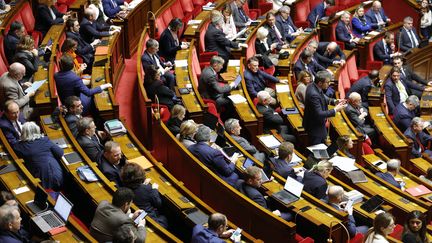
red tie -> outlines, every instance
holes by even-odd
[[[425,150],[424,145],[421,143],[420,138],[418,133],[416,136],[417,143],[419,144],[419,145],[421,149],[421,153],[422,152]]]

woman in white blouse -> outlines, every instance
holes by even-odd
[[[227,39],[230,39],[236,35],[237,33],[236,27],[233,19],[232,12],[231,8],[230,8],[229,4],[225,4],[222,9],[221,11],[224,18],[225,25],[224,23],[223,27],[223,31],[225,34]]]
[[[373,228],[370,229],[368,233],[366,238],[365,243],[388,243],[387,236],[392,233],[395,227],[394,217],[389,213],[385,212],[378,215],[376,217],[374,221]]]
[[[422,16],[420,22],[420,31],[423,37],[428,39],[431,37],[432,19],[432,13],[429,7],[429,5],[428,0],[423,0],[421,4],[421,12]]]

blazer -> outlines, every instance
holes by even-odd
[[[387,43],[385,43],[384,39],[380,41],[379,41],[374,45],[373,49],[374,59],[378,61],[383,61],[384,64],[392,64],[392,59],[389,54],[393,54],[393,52],[390,47]]]
[[[21,227],[17,233],[7,230],[0,230],[0,242],[15,243],[30,243],[34,241],[31,241],[29,233],[22,228]]]
[[[413,110],[409,110],[405,107],[404,103],[399,103],[395,108],[393,112],[393,120],[395,124],[399,129],[400,131],[404,131],[408,128],[410,127],[412,119],[416,116],[416,112]]]
[[[110,26],[98,26],[96,22],[91,22],[86,18],[84,17],[81,22],[80,27],[80,31],[79,29],[80,34],[85,41],[90,44],[91,43],[96,39],[99,39],[103,37],[110,36],[109,30]]]
[[[414,84],[413,88],[417,90],[423,91],[425,89],[422,86],[412,82],[412,80],[416,81],[417,83],[427,85],[428,83],[428,81],[416,74],[409,65],[403,65],[401,69],[402,72],[400,73],[401,77],[402,81],[403,79],[408,85],[408,83],[412,83]]]
[[[399,47],[402,52],[405,52],[413,48],[410,38],[407,31],[404,27],[402,27],[399,32],[399,36],[398,41],[400,45]],[[413,31],[414,38],[418,39],[417,40],[417,43],[420,43],[420,38],[419,38],[415,29],[415,28],[410,29]],[[416,47],[415,45],[414,47]]]
[[[371,9],[369,9],[365,14],[366,17],[368,21],[372,26],[375,29],[379,28],[378,27],[378,21],[375,15],[375,12]],[[387,17],[384,12],[383,8],[381,8],[378,13],[380,15],[381,15],[382,20],[386,23],[387,21]]]
[[[123,5],[125,1],[121,0],[102,0],[103,10],[106,16],[110,18],[114,18],[115,17],[117,13],[121,11],[120,5]]]
[[[243,180],[239,180],[236,185],[236,187],[239,191],[245,195],[253,201],[259,205],[267,209],[269,209],[267,203],[267,202],[262,193],[256,188],[248,184]]]
[[[315,83],[311,83],[306,90],[306,94],[304,114],[303,121],[303,126],[308,134],[313,135],[317,137],[321,137],[325,138],[327,135],[327,131],[325,125],[326,119],[329,117],[333,117],[336,113],[334,109],[328,111],[328,104],[334,104],[335,100],[327,97],[323,92]]]
[[[207,30],[205,34],[205,46],[206,52],[214,52],[214,51],[218,52],[219,57],[220,55],[226,62],[229,58],[231,53],[230,48],[238,48],[238,43],[231,41],[225,37],[225,35],[222,30],[218,29],[211,23],[210,23]]]
[[[306,171],[303,178],[304,190],[305,191],[309,193],[319,199],[323,199],[326,198],[327,194],[327,187],[328,187],[326,179],[324,179],[321,175],[316,172]]]
[[[52,6],[48,7],[47,5],[43,4],[39,4],[37,7],[37,12],[35,20],[36,20],[35,25],[35,30],[41,31],[44,37],[46,33],[47,33],[51,26],[57,24],[62,24],[64,21],[62,17],[65,15],[58,11],[56,7]],[[50,7],[55,16],[55,18],[53,18],[49,9]]]
[[[368,22],[367,18],[363,17],[361,20],[359,17],[354,17],[352,20],[352,22],[353,32],[355,36],[361,38],[367,34],[368,32],[372,30],[372,27],[370,23]]]
[[[117,187],[121,187],[123,184],[121,180],[120,173],[122,168],[125,164],[125,159],[121,157],[120,163],[116,166],[112,165],[103,155],[103,153],[100,153],[98,158],[97,161],[98,166],[101,171],[107,178],[109,180],[115,183]]]
[[[183,121],[177,118],[170,117],[166,125],[167,127],[173,134],[175,136],[180,133],[180,126]]]
[[[20,38],[17,37],[16,34],[10,31],[8,31],[8,33],[4,38],[4,44],[3,42],[4,48],[4,53],[6,57],[9,64],[12,64],[12,60],[14,56],[16,51],[16,47],[19,42]]]
[[[278,27],[275,23],[274,28],[277,28],[281,36],[280,38],[281,42],[277,37],[276,30],[271,26],[267,23],[263,26],[268,30],[268,34],[267,39],[270,39],[271,43],[278,43],[278,49],[281,49],[283,42],[287,41],[286,40],[286,37],[284,32],[283,29]]]
[[[329,42],[319,42],[316,52],[315,51],[314,56],[318,63],[322,65],[322,66],[326,68],[334,63],[333,62],[333,61],[340,60],[345,60],[346,58],[345,54],[343,52],[340,48],[341,47],[337,46],[334,52],[330,53],[327,52],[327,46],[331,43]]]
[[[210,243],[208,242],[215,243],[225,243],[225,241],[219,238],[219,237],[216,232],[213,231],[199,224],[198,224],[194,226],[191,239],[191,243]]]
[[[211,66],[204,68],[201,74],[199,81],[199,86],[198,88],[200,93],[203,98],[215,100],[219,98],[224,96],[224,94],[228,93],[231,91],[231,87],[225,83],[222,87],[218,81],[219,79],[219,74],[215,73],[214,69]]]
[[[387,105],[389,113],[389,114],[393,114],[393,112],[396,106],[400,103],[401,103],[399,91],[396,86],[394,82],[390,79],[388,79],[385,84],[384,87]],[[410,92],[406,83],[402,81],[399,81],[405,86],[406,92],[407,90],[408,95],[410,95]]]
[[[135,188],[131,188],[134,192],[135,196],[133,202],[141,209],[147,212],[150,217],[155,220],[164,227],[168,227],[168,222],[165,216],[160,213],[163,207],[163,202],[159,193],[158,189],[153,189],[151,184],[141,184]]]
[[[310,71],[311,75],[315,76],[318,71],[322,71],[326,70],[325,68],[315,61],[313,59],[309,64],[308,63],[306,68],[306,64],[301,61],[300,57],[294,65],[294,72],[297,80],[300,72],[304,70]]]
[[[352,38],[352,36],[350,32],[347,28],[344,22],[340,21],[339,21],[336,27],[336,38],[339,42],[340,41],[347,43],[351,43],[350,41]]]
[[[232,15],[234,20],[235,26],[238,28],[242,28],[246,26],[246,24],[250,19],[248,15],[247,16],[243,8],[244,7],[238,7],[235,2],[232,2],[230,5],[232,11]]]
[[[83,150],[91,160],[92,161],[97,162],[103,152],[104,148],[104,146],[100,143],[96,137],[96,135],[94,135],[90,138],[87,136],[80,135],[77,137],[77,141]]]
[[[398,188],[401,189],[401,185],[396,181],[393,175],[392,175],[388,172],[383,173],[381,172],[377,172],[375,175],[379,177],[385,181]]]
[[[254,145],[253,145],[246,139],[240,136],[239,136],[232,134],[231,133],[231,137],[247,152],[253,155],[254,154],[258,152],[259,152]]]
[[[271,157],[270,160],[272,164],[274,167],[274,171],[275,171],[284,178],[287,178],[288,176],[295,179],[299,181],[302,181],[303,178],[299,176],[297,176],[293,168],[296,164],[291,164],[283,159]]]
[[[417,139],[417,137],[416,135],[411,128],[410,126],[404,133],[405,136],[413,141],[413,144],[411,154],[412,156],[417,158],[422,157],[422,155],[420,151],[419,153],[420,148],[420,145]],[[421,144],[426,148],[426,147],[431,139],[432,141],[432,136],[429,135],[422,131],[418,134],[418,139],[419,139]]]
[[[188,147],[189,151],[208,167],[215,173],[225,181],[231,185],[234,186],[237,181],[239,177],[235,171],[235,164],[225,160],[225,158],[220,151],[213,148],[204,142],[199,142]]]
[[[279,83],[279,81],[276,77],[272,76],[261,70],[259,70],[255,73],[251,71],[247,68],[244,72],[244,77],[246,82],[246,86],[249,94],[251,98],[255,98],[256,97],[258,92],[264,90],[267,86],[267,81],[274,83]]]
[[[350,238],[354,237],[355,236],[357,232],[356,227],[356,222],[353,216],[354,215],[348,215],[347,229],[349,233]],[[340,206],[333,203],[329,203],[329,205],[336,209],[336,210],[344,212],[344,211]]]
[[[31,110],[30,106],[29,105],[30,97],[24,93],[24,92],[21,86],[18,81],[13,79],[9,76],[9,72],[5,72],[0,78],[0,109],[3,110],[5,102],[9,100],[14,100],[18,105],[23,112],[25,116],[25,117],[29,117]]]
[[[323,2],[319,4],[309,13],[309,14],[307,18],[310,27],[315,28],[317,23],[321,18],[325,16],[325,6]]]
[[[69,113],[67,114],[66,114],[64,118],[71,132],[75,138],[78,136],[78,130],[77,123],[80,118],[76,115],[74,115]]]
[[[92,64],[94,60],[94,54],[95,50],[94,49],[90,44],[86,42],[82,36],[78,33],[67,31],[66,34],[67,38],[71,38],[77,41],[78,45],[76,51],[75,49],[75,53],[81,57],[86,64]]]
[[[166,28],[162,33],[159,40],[160,47],[159,50],[159,55],[165,58],[166,61],[170,61],[173,64],[178,50],[182,50],[180,45],[181,43],[179,39],[176,43],[176,41],[173,36],[169,28]]]
[[[354,125],[358,131],[364,134],[368,134],[372,128],[365,122],[365,118],[364,120],[361,120],[359,117],[360,113],[361,115],[360,111],[362,108],[364,113],[365,112],[369,114],[367,109],[360,105],[360,107],[356,108],[350,104],[349,103],[345,109],[345,112],[349,120],[351,121],[352,125]]]
[[[362,101],[362,106],[366,107],[370,106],[368,104],[368,94],[372,87],[374,86],[372,80],[367,76],[365,76],[353,83],[346,96],[346,97],[350,97],[349,96],[352,92],[356,92],[360,94]]]
[[[112,235],[120,226],[125,225],[129,225],[132,227],[136,227],[132,219],[119,208],[115,207],[106,200],[100,202],[97,208],[93,219],[91,223],[90,234],[99,242],[103,242],[112,241]],[[137,227],[137,239],[134,241],[137,243],[144,243],[146,236],[146,231],[145,227]]]
[[[14,149],[18,156],[22,157],[26,162],[26,166],[29,170],[32,175],[40,179],[43,187],[57,190],[62,189],[63,181],[63,172],[59,162],[64,153],[62,148],[61,148],[46,137],[42,137],[33,141],[21,141],[14,145]]]
[[[33,74],[37,72],[39,63],[39,58],[38,56],[34,56],[30,51],[21,50],[16,52],[14,57],[13,58],[13,62],[18,62],[24,65],[26,70],[25,74],[22,81],[23,83],[29,81],[33,76]]]
[[[157,66],[157,64],[152,57],[151,54],[146,51],[145,51],[143,55],[141,57],[142,65],[144,70],[145,70],[151,65]],[[164,63],[160,58],[158,54],[155,54],[154,56],[159,62],[162,67],[165,68],[165,64]]]
[[[266,47],[264,43],[263,43],[258,39],[255,40],[255,49],[256,53],[258,57],[260,62],[260,66],[265,66],[263,67],[268,68],[275,65],[273,63],[270,59],[269,56],[272,52],[270,48],[270,47],[272,43],[270,39],[268,38],[266,38],[266,42],[268,46],[268,50]],[[279,48],[280,47],[282,46],[278,44]],[[261,55],[261,57],[258,56],[259,55]],[[278,47],[275,48],[278,49]]]
[[[280,130],[279,127],[284,124],[283,118],[276,112],[275,111],[272,107],[268,106],[267,107],[261,104],[258,104],[256,108],[263,115],[264,125],[264,131],[267,132],[271,130],[271,129],[275,129]]]
[[[2,131],[4,135],[10,144],[13,145],[17,143],[20,139],[20,135],[18,133],[15,129],[11,121],[7,118],[5,114],[3,114],[0,119],[0,128]],[[23,116],[22,113],[20,113],[18,119],[22,126],[26,121]]]
[[[152,84],[144,83],[147,94],[149,98],[151,98],[155,103],[155,95],[157,95],[159,100],[160,104],[166,105],[171,110],[174,105],[175,105],[174,98],[177,95],[172,90],[165,85],[163,84],[161,80],[156,80],[151,83]]]
[[[283,36],[285,36],[285,39],[289,42],[293,41],[295,38],[296,37],[291,34],[297,31],[297,27],[294,24],[291,17],[289,15],[287,19],[288,20],[284,20],[281,15],[277,15],[276,18],[276,25],[280,31],[281,29],[283,33]]]

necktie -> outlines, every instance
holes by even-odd
[[[407,30],[408,35],[411,43],[412,48],[416,47],[417,45],[417,40],[414,35],[412,31],[413,30]]]
[[[279,43],[283,42],[282,41],[280,34],[274,24],[272,27],[273,31],[274,30]]]
[[[17,129],[19,134],[21,134],[21,127],[19,123],[17,122],[19,121],[15,121]]]
[[[115,0],[111,0],[113,7],[116,8],[117,6],[117,4]]]
[[[242,20],[242,21],[247,22],[247,20],[246,16],[243,11],[242,7],[239,7],[238,10],[240,17]]]
[[[403,68],[401,68],[401,75],[402,79],[406,80],[406,76]]]
[[[419,146],[420,152],[423,152],[424,150],[424,146],[421,142],[419,135],[420,134],[416,134],[416,139]]]
[[[384,22],[379,12],[377,13],[375,13],[375,18],[376,16],[377,22],[378,24]]]
[[[401,103],[407,99],[408,97],[408,96],[405,86],[403,85],[401,80],[400,80],[395,83],[397,88],[399,92],[400,97],[400,101]]]
[[[152,55],[152,58],[155,64],[157,65],[157,61],[156,60],[155,55]]]

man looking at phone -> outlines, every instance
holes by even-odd
[[[221,243],[225,243],[224,239],[230,238],[234,231],[233,229],[227,230],[227,219],[225,215],[218,213],[213,213],[208,220],[208,226],[206,229],[203,225],[197,224],[193,229],[191,241],[193,243],[202,243],[206,242]],[[235,242],[240,242],[240,240],[238,241],[236,240]]]

